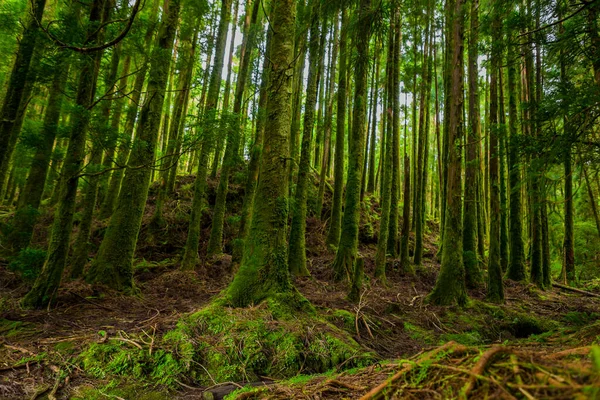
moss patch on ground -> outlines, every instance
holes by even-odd
[[[298,313],[294,315],[283,313],[275,302],[268,300],[258,306],[245,308],[231,308],[214,302],[201,310],[181,318],[175,328],[153,343],[147,338],[121,337],[109,338],[105,343],[93,343],[78,357],[84,370],[95,378],[106,379],[116,376],[125,376],[150,384],[158,384],[173,388],[182,383],[205,386],[228,381],[241,382],[258,382],[265,376],[276,379],[285,379],[301,374],[321,373],[334,369],[345,369],[369,365],[377,359],[376,355],[365,350],[347,333],[315,313]]]

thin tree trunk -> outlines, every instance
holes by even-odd
[[[353,107],[353,119],[351,127],[351,137],[349,145],[349,163],[344,212],[341,235],[333,267],[335,279],[341,280],[348,276],[353,276],[354,266],[358,243],[358,227],[360,215],[360,193],[364,151],[367,98],[367,90],[369,55],[369,42],[371,34],[370,18],[371,0],[361,0],[358,13],[359,28],[355,37],[356,59],[354,66],[355,76],[354,82],[355,92]]]

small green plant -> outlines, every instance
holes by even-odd
[[[12,260],[8,266],[10,270],[15,272],[21,276],[25,280],[32,283],[37,277],[42,268],[43,265],[46,258],[46,252],[43,250],[29,247],[20,251],[18,255]]]

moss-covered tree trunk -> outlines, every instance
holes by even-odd
[[[346,109],[346,100],[347,60],[348,56],[347,51],[348,19],[346,10],[342,6],[341,15],[341,28],[339,46],[339,66],[337,95],[336,138],[334,160],[334,189],[331,215],[328,233],[326,242],[330,246],[337,247],[339,243],[341,229],[342,211],[342,205],[344,190],[345,137]]]
[[[243,243],[247,237],[250,226],[255,194],[259,175],[264,133],[266,123],[268,94],[269,74],[270,69],[268,65],[264,63],[262,72],[258,106],[258,112],[255,130],[254,142],[251,147],[244,196],[240,221],[240,225],[238,237],[241,241],[235,251],[234,256],[234,261],[240,261],[243,254]],[[268,30],[265,55],[268,57],[270,53],[270,44],[272,40],[272,33]],[[260,1],[255,2],[260,4]]]
[[[465,304],[467,299],[465,284],[465,273],[463,261],[462,230],[462,189],[461,144],[463,136],[463,104],[464,82],[463,76],[464,28],[465,4],[463,0],[448,0],[448,22],[450,29],[446,44],[449,48],[449,66],[448,75],[450,79],[448,96],[449,100],[448,119],[448,137],[446,150],[447,158],[447,166],[445,219],[442,245],[441,264],[440,272],[433,290],[428,296],[428,300],[434,304],[445,305],[456,303],[460,305]]]
[[[289,144],[292,114],[293,58],[294,52],[295,0],[276,0],[271,3],[273,9],[270,19],[273,32],[270,53],[270,63],[267,112],[261,170],[253,207],[250,232],[246,239],[242,261],[239,270],[227,291],[227,299],[232,305],[241,307],[256,304],[267,298],[273,298],[289,304],[294,301],[290,298],[290,294],[295,294],[290,278],[287,262],[287,247],[288,193]]]
[[[102,154],[106,144],[110,140],[107,136],[110,113],[110,102],[102,102],[99,114],[103,126],[102,133],[93,137],[92,144],[92,148],[88,163],[84,171],[89,174],[86,180],[80,223],[78,232],[72,247],[72,253],[69,261],[72,279],[78,278],[83,275],[83,271],[88,259],[89,249],[89,238],[91,233],[93,218],[96,208],[99,192],[100,177],[98,174],[103,170],[102,159]],[[111,64],[105,78],[105,88],[112,88],[116,82],[120,55],[116,47],[113,51]],[[110,4],[105,7],[103,20],[108,20],[110,13]]]
[[[125,167],[129,156],[129,152],[138,112],[142,92],[148,68],[148,55],[152,46],[152,39],[154,35],[156,21],[158,12],[159,0],[154,0],[150,13],[149,20],[150,24],[145,33],[144,38],[145,50],[141,55],[140,59],[141,66],[135,78],[129,105],[126,112],[123,132],[118,139],[119,142],[116,150],[117,154],[115,162],[117,168],[111,173],[106,194],[99,211],[99,218],[104,219],[109,218],[112,214],[115,208],[118,199]]]
[[[104,156],[102,162],[103,169],[108,170],[113,167],[116,150],[120,122],[122,114],[124,98],[118,98],[110,101],[109,114],[105,120],[106,128],[104,135]],[[113,50],[109,72],[115,71],[114,82],[112,88],[113,97],[119,97],[124,96],[128,81],[131,58],[132,57],[128,56],[123,59],[122,55],[122,45],[120,42]],[[110,177],[109,170],[99,176],[98,191],[98,197],[97,201],[100,206],[104,204]],[[122,59],[123,60],[118,80],[116,74]]]
[[[233,168],[238,160],[241,132],[243,129],[243,106],[244,94],[251,66],[252,53],[256,45],[257,37],[257,24],[258,10],[255,6],[246,28],[242,45],[241,61],[240,66],[234,99],[233,111],[236,121],[231,132],[227,135],[225,149],[224,158],[218,185],[210,235],[207,252],[209,256],[218,254],[222,251],[223,235],[223,230],[229,179]]]
[[[154,163],[161,117],[170,65],[174,39],[179,22],[180,0],[169,0],[166,6],[152,54],[149,71],[148,94],[140,112],[140,119],[136,136],[134,140],[115,211],[112,215],[97,255],[87,276],[89,282],[102,283],[114,289],[128,292],[133,289],[133,258],[147,198],[151,175],[151,167]]]
[[[392,140],[390,140],[393,134],[393,124],[389,122],[386,126],[385,157],[383,161],[382,168],[383,180],[381,198],[381,210],[380,225],[375,262],[375,276],[385,282],[386,276],[386,258],[388,251],[388,244],[390,213],[391,209],[392,173]],[[387,119],[391,119],[391,114],[395,111],[393,108],[393,91],[392,87],[394,83],[393,64],[400,61],[396,59],[396,48],[395,33],[397,18],[397,11],[390,16],[390,28],[388,38],[388,46],[386,63],[387,67],[386,72],[385,101],[384,101]]]
[[[506,174],[506,142],[507,132],[506,127],[504,85],[502,67],[498,72],[498,89],[499,95],[498,108],[499,106],[498,114],[499,130],[498,134],[499,178],[500,208],[500,261],[502,273],[505,274],[508,268],[509,254],[509,247],[507,217]]]
[[[308,270],[306,266],[306,255],[305,240],[307,209],[307,201],[308,187],[311,182],[310,177],[310,166],[312,135],[315,119],[315,108],[317,104],[317,92],[319,84],[319,70],[320,60],[323,56],[320,41],[321,33],[319,27],[319,2],[312,0],[311,5],[311,21],[309,45],[309,66],[302,139],[301,146],[301,151],[295,196],[292,208],[292,218],[290,232],[290,238],[288,258],[289,267],[292,274],[297,275],[308,275]]]
[[[478,67],[479,23],[479,0],[472,0],[470,12],[470,28],[468,42],[468,86],[469,90],[468,105],[468,125],[466,143],[465,178],[463,224],[463,258],[465,269],[466,287],[473,288],[478,286],[483,282],[477,254],[477,184],[480,162],[478,155],[477,148],[480,144],[480,119],[479,106],[480,108],[478,81],[479,73]]]
[[[79,64],[80,73],[76,98],[77,109],[72,116],[69,144],[67,150],[62,171],[63,176],[58,206],[55,212],[50,241],[45,262],[32,288],[22,300],[22,306],[29,308],[42,308],[48,305],[55,297],[60,284],[66,261],[69,247],[79,176],[85,155],[86,135],[90,117],[89,107],[92,103],[98,74],[98,69],[101,53],[97,52],[92,56],[82,55]],[[96,43],[98,38],[98,25],[101,21],[105,0],[95,0],[91,5],[89,18],[88,33],[90,38],[89,43]]]
[[[487,300],[494,302],[503,302],[504,297],[502,277],[501,258],[500,230],[501,226],[500,219],[500,193],[499,170],[499,160],[501,156],[499,146],[500,128],[498,118],[499,111],[498,106],[498,79],[501,56],[501,33],[500,10],[493,10],[492,31],[493,39],[491,53],[490,92],[489,133],[490,154],[489,171],[490,193],[490,218],[489,241],[489,250]]]
[[[393,47],[395,52],[394,58],[395,62],[391,66],[393,78],[393,84],[391,88],[393,100],[391,106],[393,111],[389,122],[392,126],[392,135],[390,139],[392,147],[392,169],[388,172],[392,174],[390,209],[390,215],[388,241],[388,253],[392,258],[397,258],[399,254],[399,215],[400,193],[400,104],[400,56],[401,46],[397,44]],[[394,40],[396,44],[401,42],[401,14],[396,21],[395,37]],[[399,7],[399,3],[395,2],[394,7]]]
[[[367,99],[367,89],[369,58],[369,42],[371,34],[370,12],[371,0],[361,0],[358,12],[359,29],[357,29],[354,44],[356,48],[354,71],[355,75],[354,83],[355,87],[353,110],[353,119],[351,129],[351,137],[349,141],[349,159],[344,212],[340,239],[333,267],[335,280],[341,280],[350,276],[354,270],[354,264],[357,252],[358,242],[358,233],[360,214],[360,196],[364,151]]]
[[[377,117],[379,102],[378,103],[380,72],[381,68],[380,57],[380,49],[382,45],[376,43],[375,59],[374,64],[375,73],[373,86],[373,110],[368,158],[368,179],[366,191],[369,193],[374,193],[376,186],[376,146],[377,126],[378,122]],[[386,150],[382,149],[382,154],[387,154]],[[381,160],[383,165],[385,163],[383,159],[385,156]]]
[[[53,76],[52,84],[49,91],[48,102],[41,130],[42,137],[35,151],[25,186],[19,197],[11,232],[7,242],[11,254],[15,254],[30,245],[35,224],[39,215],[39,210],[51,160],[52,152],[58,128],[63,99],[63,94],[69,71],[69,63],[62,54],[62,60],[57,63]]]
[[[426,176],[428,167],[427,163],[428,141],[429,116],[431,85],[431,57],[430,53],[432,44],[430,38],[430,20],[427,18],[424,36],[425,40],[423,57],[421,89],[420,100],[419,131],[417,150],[417,169],[415,186],[416,196],[416,201],[414,214],[415,218],[415,235],[414,264],[418,266],[422,263],[425,206]],[[432,15],[430,6],[428,6],[429,11],[428,14]]]
[[[317,201],[316,216],[321,219],[323,218],[322,211],[325,189],[327,183],[326,179],[331,163],[331,146],[332,136],[334,96],[335,88],[335,79],[338,49],[338,43],[339,27],[337,13],[332,23],[334,24],[332,38],[333,42],[331,46],[331,51],[329,63],[328,74],[326,104],[326,109],[324,119],[324,130],[325,142],[321,168],[319,179],[319,187]]]
[[[29,101],[24,96],[24,91],[26,84],[31,62],[39,33],[37,21],[41,21],[46,3],[46,0],[32,0],[26,14],[26,19],[23,32],[17,47],[16,56],[8,82],[3,100],[2,107],[0,111],[0,166],[6,170],[4,172],[0,171],[0,175],[4,176],[8,176],[8,161],[12,155],[10,143],[18,132],[14,128],[24,101]],[[1,187],[5,184],[4,179],[0,183]]]
[[[523,230],[522,223],[523,216],[521,190],[522,182],[521,166],[520,162],[518,129],[519,125],[517,107],[517,73],[518,59],[515,58],[515,46],[511,45],[507,52],[507,82],[509,106],[508,105],[509,117],[509,130],[508,157],[510,202],[509,217],[509,260],[506,278],[517,281],[523,281],[527,279],[525,264],[525,252],[522,234]],[[507,32],[508,43],[514,43],[514,34]]]
[[[214,147],[215,124],[221,84],[225,50],[232,0],[222,0],[221,5],[220,17],[215,44],[215,57],[210,79],[205,109],[205,122],[210,126],[205,126],[201,146],[195,183],[191,214],[184,254],[181,265],[183,269],[193,269],[197,262],[199,242],[201,218],[205,205],[206,180],[208,171],[208,161]]]
[[[178,152],[178,145],[181,141],[179,135],[181,131],[181,125],[185,122],[185,117],[184,113],[190,92],[190,87],[194,66],[193,60],[195,59],[197,36],[197,29],[193,33],[189,28],[181,32],[188,33],[181,38],[181,47],[178,52],[178,69],[181,73],[178,81],[173,113],[172,115],[164,158],[161,163],[160,186],[156,201],[155,210],[153,217],[153,223],[159,227],[164,225],[163,213],[163,209],[169,190],[169,178],[173,169],[177,170],[177,166],[179,159]]]

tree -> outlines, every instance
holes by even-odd
[[[464,83],[463,73],[464,24],[465,6],[464,0],[449,0],[447,4],[447,22],[450,34],[447,39],[450,82],[448,118],[448,139],[446,144],[447,162],[447,174],[445,204],[445,216],[440,271],[433,291],[429,294],[428,299],[432,304],[447,305],[455,303],[461,305],[466,303],[467,299],[465,284],[465,272],[462,251],[462,220],[461,216],[462,206],[462,174],[460,145],[463,135],[463,120],[462,116]]]
[[[1,167],[0,176],[7,177],[8,163],[14,149],[15,137],[20,133],[14,129],[19,115],[25,112],[23,105],[26,100],[24,97],[24,90],[27,84],[27,78],[30,68],[31,61],[38,36],[38,25],[41,21],[46,3],[46,0],[35,0],[30,2],[31,8],[28,12],[28,16],[18,47],[15,59],[0,112],[0,169]],[[4,178],[0,182],[0,188],[4,187]]]
[[[341,29],[339,45],[339,61],[338,84],[337,96],[336,137],[334,163],[334,188],[332,209],[327,239],[327,244],[334,247],[338,246],[340,237],[342,216],[342,207],[344,187],[344,158],[346,123],[347,60],[348,56],[347,49],[348,19],[346,11],[342,6],[341,17]]]
[[[213,149],[216,117],[224,59],[225,48],[232,0],[222,0],[220,16],[215,46],[215,57],[210,79],[205,110],[205,115],[207,126],[203,135],[194,189],[192,208],[185,249],[182,264],[182,269],[193,269],[197,262],[201,217],[205,203],[206,180],[208,169],[208,159]]]
[[[50,241],[45,262],[32,288],[22,300],[22,306],[29,308],[41,308],[46,306],[54,300],[64,271],[68,251],[80,171],[84,160],[86,133],[89,124],[90,114],[89,108],[92,104],[98,72],[98,63],[100,59],[101,53],[97,52],[91,57],[84,55],[80,57],[79,64],[80,73],[76,97],[77,112],[73,116],[70,131],[70,138],[62,172],[63,176],[59,203],[54,216]],[[90,8],[89,20],[87,30],[91,43],[98,43],[99,36],[98,27],[101,21],[105,4],[104,0],[94,0]]]
[[[290,231],[290,245],[288,259],[290,270],[294,275],[308,275],[308,270],[306,266],[306,257],[305,240],[307,209],[307,194],[310,181],[310,164],[312,140],[312,134],[315,117],[315,109],[317,102],[317,92],[320,78],[318,69],[324,52],[320,47],[320,36],[327,34],[319,30],[319,1],[312,0],[310,4],[311,10],[311,18],[309,48],[309,67],[301,148],[301,152],[295,196],[292,209],[292,219]]]
[[[369,54],[369,41],[371,34],[371,25],[370,16],[371,0],[361,0],[358,14],[359,28],[355,37],[356,57],[354,68],[355,74],[355,88],[353,110],[353,118],[349,143],[349,159],[345,203],[340,239],[333,268],[336,279],[340,280],[353,275],[358,243],[358,227],[360,215],[360,197],[364,150],[367,97],[367,89]]]
[[[242,261],[238,272],[226,292],[228,301],[234,306],[242,307],[258,303],[267,298],[277,299],[292,306],[297,304],[296,292],[291,283],[287,260],[287,244],[286,231],[288,216],[288,186],[289,142],[292,112],[292,90],[293,74],[289,72],[293,64],[294,30],[296,9],[294,0],[274,0],[272,4],[271,24],[273,37],[271,43],[267,114],[261,170],[252,211],[250,232],[246,239]]]
[[[147,96],[140,113],[140,120],[117,203],[116,208],[110,219],[105,235],[87,276],[88,282],[104,284],[114,289],[127,292],[133,290],[133,257],[146,203],[151,174],[151,168],[154,162],[161,116],[171,59],[171,53],[178,24],[181,4],[180,0],[168,0],[162,18],[160,29],[156,39],[150,63]]]
[[[498,87],[501,53],[501,30],[500,11],[497,7],[493,10],[492,25],[492,38],[490,84],[490,110],[489,114],[490,154],[489,172],[490,192],[490,215],[488,276],[487,299],[493,302],[503,302],[504,298],[502,276],[500,242],[500,193],[499,170],[499,159],[501,155],[499,149],[500,128],[498,118]]]
[[[478,67],[479,13],[479,0],[472,0],[470,12],[470,26],[468,56],[468,85],[469,89],[468,106],[468,121],[465,168],[465,191],[463,219],[463,257],[465,269],[466,285],[470,288],[476,287],[482,283],[482,277],[477,254],[477,185],[480,162],[477,149],[480,143],[480,116],[479,109],[480,105],[478,85],[479,71]]]

